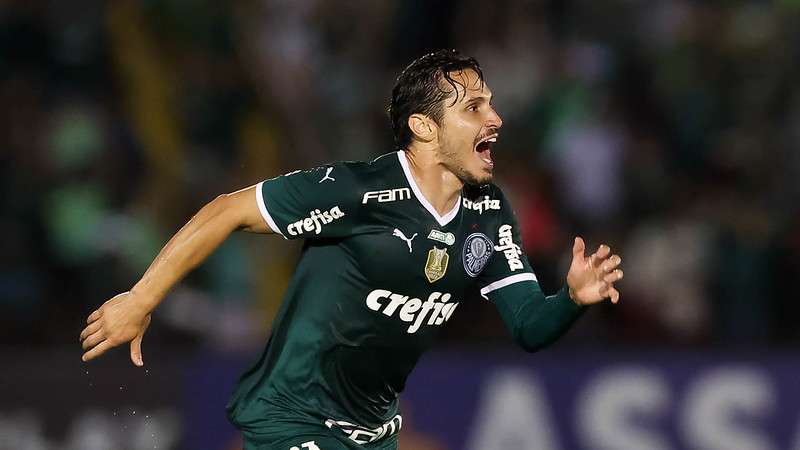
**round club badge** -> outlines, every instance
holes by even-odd
[[[494,246],[491,240],[485,235],[481,233],[473,233],[468,236],[465,241],[462,254],[462,258],[465,270],[469,276],[476,277],[484,268],[488,262],[494,250]]]

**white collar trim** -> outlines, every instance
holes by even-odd
[[[413,176],[404,150],[397,151],[398,157],[400,163],[409,185],[418,200],[422,205],[436,220],[440,226],[445,226],[455,218],[459,211],[462,200],[460,194],[455,205],[451,211],[442,216],[440,216],[436,210],[424,196],[418,186]]]

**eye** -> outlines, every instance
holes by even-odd
[[[476,105],[474,104],[467,107],[467,110],[471,112],[475,112],[478,111],[479,107]]]

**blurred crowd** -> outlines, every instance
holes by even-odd
[[[575,344],[707,346],[791,344],[800,340],[800,306],[792,287],[800,278],[800,86],[800,0],[700,2],[688,1],[392,1],[252,0],[236,2],[193,0],[40,1],[0,0],[0,183],[0,343],[22,346],[76,345],[83,318],[102,302],[134,284],[167,239],[203,205],[215,197],[291,170],[338,160],[368,159],[393,150],[386,105],[395,77],[412,59],[437,48],[454,48],[479,59],[505,126],[494,152],[497,181],[514,201],[529,258],[546,291],[553,292],[562,284],[573,235],[580,234],[591,244],[606,242],[623,255],[625,274],[620,305],[594,307],[567,340]],[[246,349],[261,346],[299,253],[299,245],[274,238],[237,233],[200,269],[182,283],[160,309],[145,341]],[[446,342],[465,344],[507,341],[501,321],[475,298],[475,308],[467,308],[445,334]]]

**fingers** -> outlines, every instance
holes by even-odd
[[[96,321],[84,328],[84,329],[81,333],[79,339],[79,341],[83,341],[85,339],[89,336],[93,334],[101,328],[101,323],[100,321]]]
[[[614,255],[604,260],[600,260],[598,264],[594,267],[598,268],[607,274],[613,272],[620,265],[622,260],[619,255]]]
[[[83,354],[82,359],[85,362],[95,358],[101,355],[113,346],[108,340],[104,340],[96,346],[87,352]]]
[[[620,299],[620,295],[619,291],[612,287],[611,286],[608,293],[612,303],[614,304],[618,303],[619,299]]]
[[[98,309],[93,312],[87,319],[87,324],[89,324],[95,321],[100,318],[102,314],[100,309]]]
[[[613,283],[617,281],[622,279],[624,275],[623,271],[620,269],[616,269],[611,272],[606,274],[603,278],[603,282],[604,281],[608,283]]]
[[[131,349],[130,354],[132,362],[137,366],[143,366],[143,359],[142,355],[141,346],[143,335],[138,335],[131,343]]]
[[[100,330],[90,335],[84,340],[81,347],[85,350],[95,346],[101,342],[105,340],[105,335],[102,330]]]
[[[130,353],[132,362],[139,367],[143,366],[143,359],[142,355],[141,346],[144,334],[150,324],[151,316],[148,315],[144,326],[140,334],[135,337],[131,343],[131,351]]]
[[[576,236],[574,242],[572,251],[573,253],[573,257],[580,260],[584,259],[585,244],[583,240],[580,236]]]
[[[624,274],[620,267],[622,259],[618,254],[612,254],[611,248],[604,244],[600,245],[594,253],[584,257],[585,249],[585,244],[582,238],[576,236],[573,248],[573,261],[566,280],[570,283],[570,288],[575,290],[583,299],[581,304],[591,304],[599,302],[605,299],[610,299],[613,304],[619,302],[620,294],[614,284],[622,279]]]
[[[613,284],[624,277],[624,272],[620,269],[613,269],[612,271],[608,272],[603,276],[599,290],[599,294],[604,298],[609,298],[613,304],[619,303],[620,293]],[[607,261],[603,267],[610,266],[616,267],[622,259],[615,255]]]
[[[620,293],[615,287],[613,283],[623,278],[624,274],[622,270],[618,269],[613,272],[608,274],[605,276],[601,287],[599,290],[600,295],[604,298],[609,298],[613,304],[618,303],[620,297]]]
[[[599,293],[601,298],[599,299],[601,300],[608,297],[608,291],[611,285],[605,282],[603,282],[599,285],[598,293]]]
[[[606,259],[610,253],[610,247],[604,244],[599,246],[597,251],[591,255],[590,260],[590,264],[592,268],[597,268],[601,266],[601,265]]]

